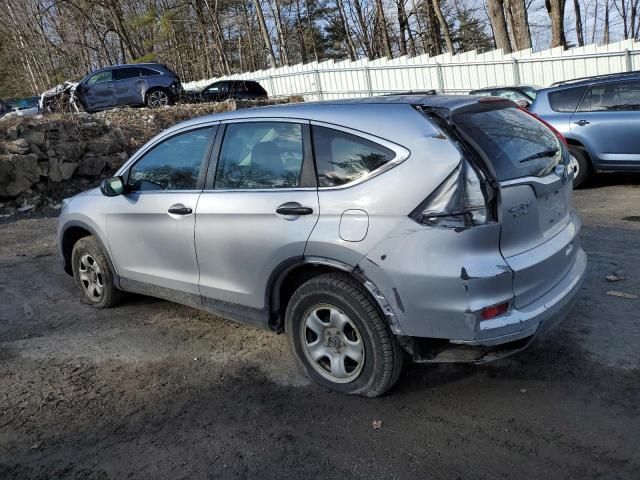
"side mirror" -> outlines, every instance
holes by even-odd
[[[102,194],[108,197],[112,197],[120,195],[124,192],[124,184],[121,177],[117,176],[102,180],[100,184],[100,189]]]
[[[518,106],[524,109],[528,109],[530,107],[531,103],[526,100],[522,99],[520,99],[515,102]]]

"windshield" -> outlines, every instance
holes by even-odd
[[[453,122],[473,143],[476,148],[481,150],[492,164],[500,181],[527,176],[543,176],[551,172],[561,161],[563,152],[562,145],[557,136],[541,122],[522,110],[514,107],[513,106],[483,108],[454,115]]]

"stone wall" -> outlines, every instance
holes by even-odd
[[[253,102],[227,101],[220,103],[208,103],[189,105],[177,105],[154,110],[143,108],[131,108],[111,110],[90,115],[86,113],[53,115],[0,120],[0,216],[48,205],[57,205],[61,199],[98,184],[101,179],[111,175],[141,146],[156,134],[180,121],[203,115],[268,104],[275,102]]]

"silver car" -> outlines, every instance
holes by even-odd
[[[562,137],[510,101],[488,97],[412,95],[249,109],[199,118],[176,125],[151,140],[98,189],[87,191],[66,201],[60,217],[58,234],[65,271],[72,274],[88,302],[100,308],[113,306],[125,291],[168,299],[287,335],[296,358],[311,380],[343,393],[378,396],[397,381],[407,351],[418,362],[485,362],[520,350],[566,315],[585,275],[586,257],[579,240],[581,224],[571,205],[572,183],[568,151]]]

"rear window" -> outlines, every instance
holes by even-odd
[[[497,109],[486,109],[458,114],[453,119],[457,127],[470,137],[475,147],[481,149],[493,166],[499,181],[503,181],[526,176],[542,176],[551,172],[560,161],[562,157],[562,148],[558,137],[542,123],[529,114],[517,108],[506,107]]]
[[[140,70],[142,76],[156,76],[161,75],[161,73],[155,70],[148,68],[142,67],[138,70]]]
[[[585,92],[586,87],[577,87],[575,88],[565,89],[548,93],[551,109],[558,112],[569,112],[573,113],[576,109]]]

